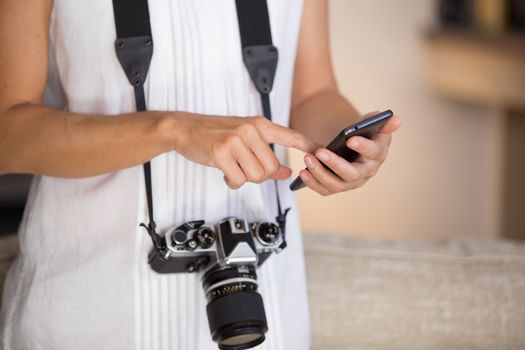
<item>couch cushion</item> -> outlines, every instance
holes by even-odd
[[[314,349],[519,349],[525,349],[525,244],[506,241],[470,239],[436,243],[410,243],[363,240],[331,235],[305,235],[305,244]]]
[[[313,339],[313,349],[375,349],[463,349],[525,349],[525,244],[515,242],[471,239],[434,243],[418,243],[374,241],[331,235],[305,235],[305,244]],[[16,236],[0,237],[0,295],[5,272],[18,250]]]

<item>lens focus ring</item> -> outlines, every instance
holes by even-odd
[[[268,330],[263,301],[261,295],[255,292],[240,293],[230,294],[216,298],[209,302],[206,308],[211,334],[214,341],[218,342],[220,349],[229,350],[235,350],[248,349],[263,342],[265,338],[265,334]]]

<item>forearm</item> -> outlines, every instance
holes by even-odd
[[[326,89],[309,96],[292,107],[291,113],[290,126],[300,132],[321,144],[325,145],[333,139],[337,133],[347,126],[359,120],[360,115],[353,105],[335,89]]]
[[[93,176],[118,170],[140,164],[159,154],[173,149],[174,140],[170,139],[175,125],[171,114],[162,112],[150,112],[134,113],[112,116],[78,114],[59,111],[38,105],[24,104],[13,107],[0,114],[0,173],[29,173],[71,178]]]

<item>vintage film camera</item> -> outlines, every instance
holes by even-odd
[[[207,315],[213,340],[218,342],[220,350],[239,350],[251,348],[263,342],[268,329],[262,297],[257,291],[258,288],[256,270],[272,253],[279,252],[286,246],[284,238],[279,226],[271,222],[263,222],[249,223],[245,220],[235,217],[228,217],[213,226],[206,226],[203,220],[188,222],[168,230],[164,236],[159,238],[149,256],[149,262],[153,270],[159,273],[182,273],[203,272],[202,282],[207,302]]]

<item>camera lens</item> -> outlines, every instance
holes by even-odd
[[[221,267],[217,266],[206,273],[203,278],[203,285],[208,302],[207,312],[210,329],[213,340],[217,342],[221,350],[241,350],[253,347],[263,342],[268,329],[262,297],[257,291],[257,278],[254,266]]]

